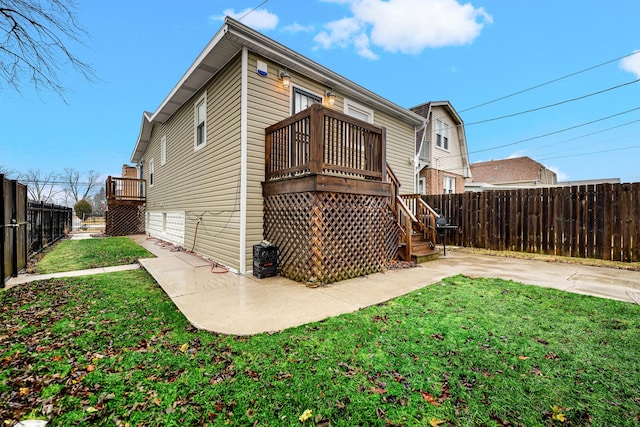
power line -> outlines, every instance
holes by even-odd
[[[241,21],[247,16],[265,4],[270,0],[264,0],[263,2],[256,6],[252,9],[247,12],[241,17],[237,20]]]
[[[568,155],[562,156],[549,157],[538,159],[538,161],[542,161],[562,158],[582,156],[596,154],[607,153],[617,151],[621,151],[635,149],[639,149],[640,145],[636,145],[638,146],[625,147],[617,149],[610,149],[592,152],[575,154]]]
[[[524,151],[528,152],[559,145],[569,142],[602,133],[615,129],[623,127],[635,123],[640,122],[640,119],[631,121],[615,126],[607,128],[579,136],[562,141],[551,144],[540,146],[526,150]]]
[[[497,102],[520,94],[545,86],[559,81],[600,67],[620,60],[634,55],[640,53],[640,51],[637,51],[630,54],[619,57],[594,66],[569,74],[531,87],[497,98],[459,111],[460,113],[474,109]]]
[[[584,123],[548,133],[524,139],[510,143],[485,149],[469,152],[469,154],[473,154],[482,152],[491,151],[497,149],[515,145],[537,139],[568,131],[574,129],[591,124],[606,120],[615,117],[629,113],[635,111],[640,110],[640,106],[632,109],[618,113],[602,118],[594,120]]]
[[[640,79],[636,79],[636,80],[625,83],[602,90],[578,97],[570,99],[540,107],[502,116],[489,119],[482,120],[464,124],[467,126],[479,124],[516,116],[537,111],[561,105],[583,99],[600,94],[619,88],[636,83],[640,81]]]

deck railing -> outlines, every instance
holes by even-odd
[[[113,177],[109,176],[107,179],[106,186],[107,200],[110,202],[116,201],[129,202],[144,202],[146,199],[146,180],[142,179],[131,178]]]
[[[319,104],[315,104],[299,113],[269,127],[265,131],[265,181],[315,174],[326,174],[386,182],[386,166],[385,129],[330,109]]]

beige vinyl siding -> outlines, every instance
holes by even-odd
[[[148,191],[147,207],[149,211],[185,211],[185,248],[191,249],[235,269],[239,270],[240,165],[240,56],[231,61],[216,77],[190,99],[164,124],[154,126],[145,159],[149,153],[160,159],[160,140],[166,133],[167,143],[167,164],[155,167],[156,185]],[[195,102],[200,99],[206,90],[207,95],[207,142],[205,147],[194,152]]]
[[[459,134],[459,128],[451,116],[442,108],[434,107],[432,114],[432,119],[430,123],[431,129],[431,143],[434,158],[433,167],[441,170],[448,171],[455,174],[464,175]],[[436,128],[435,123],[437,119],[449,125],[449,150],[442,149],[436,146]],[[438,159],[437,166],[435,161],[436,157]]]
[[[283,69],[250,52],[248,58],[248,80],[247,119],[248,124],[247,133],[248,146],[247,157],[247,213],[246,236],[246,269],[250,272],[253,268],[252,262],[253,258],[252,247],[263,239],[263,210],[262,183],[264,179],[265,166],[264,161],[265,155],[264,150],[265,128],[284,119],[289,116],[289,89],[284,89],[278,76],[278,70]],[[268,76],[262,77],[256,73],[257,59],[267,62],[268,66]]]
[[[237,270],[242,269],[239,263],[240,234],[241,96],[242,61],[240,53],[201,90],[196,93],[165,124],[154,124],[150,143],[144,155],[145,160],[155,158],[155,186],[148,191],[147,210],[155,213],[184,211],[184,246]],[[249,52],[247,68],[247,171],[245,265],[247,271],[252,271],[252,246],[263,240],[263,212],[262,183],[264,179],[264,128],[291,116],[291,98],[292,88],[284,89],[277,73],[284,68]],[[387,128],[387,160],[400,180],[402,193],[413,193],[413,169],[408,160],[412,158],[415,134],[413,126],[374,109],[374,123]],[[195,102],[201,98],[205,90],[207,98],[207,146],[194,152]],[[310,92],[322,95],[330,88],[288,70],[292,77],[292,84]],[[268,63],[268,76],[262,77],[256,73],[257,59]],[[160,165],[160,140],[166,135],[166,164]],[[344,97],[337,91],[336,103],[330,107],[343,112]],[[366,101],[351,97],[356,102],[368,107]]]
[[[261,139],[259,156],[263,164],[264,154],[264,128],[269,126],[291,115],[292,104],[291,97],[292,87],[295,86],[323,97],[330,88],[323,84],[316,82],[289,70],[292,86],[288,89],[283,89],[277,73],[284,68],[260,58],[268,64],[269,76],[264,78],[257,75],[256,70],[256,56],[251,54],[249,62],[249,104],[250,108],[249,121],[249,127],[255,123]],[[401,193],[413,193],[414,177],[413,167],[408,161],[414,158],[415,136],[415,129],[413,125],[406,123],[373,108],[374,124],[384,126],[387,132],[387,161],[401,182]],[[331,106],[324,102],[325,106],[340,112],[344,112],[344,97],[339,91],[333,90],[336,95],[335,105]],[[366,107],[371,108],[369,104],[364,100],[353,97],[348,97],[353,101]],[[264,165],[260,163],[260,181],[264,180]]]
[[[412,125],[404,123],[394,118],[377,111],[374,114],[374,123],[386,127],[386,136],[387,162],[391,167],[394,173],[397,177],[401,185],[400,190],[400,194],[409,194],[414,193],[414,170],[411,161],[414,157],[415,153],[415,129]]]

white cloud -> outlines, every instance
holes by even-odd
[[[239,20],[244,24],[257,30],[273,30],[277,25],[279,20],[277,15],[269,12],[266,9],[262,10],[253,10],[248,8],[242,11],[236,12],[232,9],[228,9],[224,10],[222,15],[213,15],[209,17],[210,21],[216,21],[223,20],[227,16]]]
[[[344,18],[339,20],[330,22],[325,26],[328,31],[323,31],[316,35],[314,40],[326,49],[328,49],[334,46],[343,47],[347,47],[353,40],[356,36],[363,33],[361,22],[354,18]]]
[[[309,32],[313,32],[314,30],[314,26],[312,25],[304,26],[296,22],[293,23],[293,24],[285,26],[283,29],[284,31],[292,33]]]
[[[461,45],[470,43],[478,37],[484,25],[492,22],[492,17],[482,8],[474,8],[470,3],[461,4],[456,0],[334,0],[333,2],[348,5],[353,16],[334,21],[326,25],[326,30],[316,36],[315,41],[325,49],[353,45],[361,56],[374,59],[378,56],[370,49],[371,44],[390,52],[399,52],[409,54],[418,54],[426,48]]]
[[[635,50],[632,55],[624,58],[620,61],[620,68],[625,71],[633,73],[636,77],[640,79],[640,50]]]

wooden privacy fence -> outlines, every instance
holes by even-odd
[[[17,276],[19,271],[26,267],[29,255],[36,253],[64,236],[71,229],[72,209],[67,207],[37,202],[31,202],[27,200],[27,186],[19,183],[15,180],[9,180],[0,174],[0,243],[0,288],[4,287],[6,281],[11,277]]]
[[[588,258],[629,262],[640,262],[640,183],[626,183],[550,188],[511,190],[496,190],[474,193],[423,196],[426,202],[434,208],[439,208],[452,225],[458,225],[457,233],[449,233],[447,243],[460,246]]]
[[[26,221],[27,199],[27,187],[19,183],[15,180],[7,180],[4,175],[0,174],[0,288],[4,287],[6,281],[13,276],[17,276],[19,270],[26,266],[27,258],[27,232]]]

